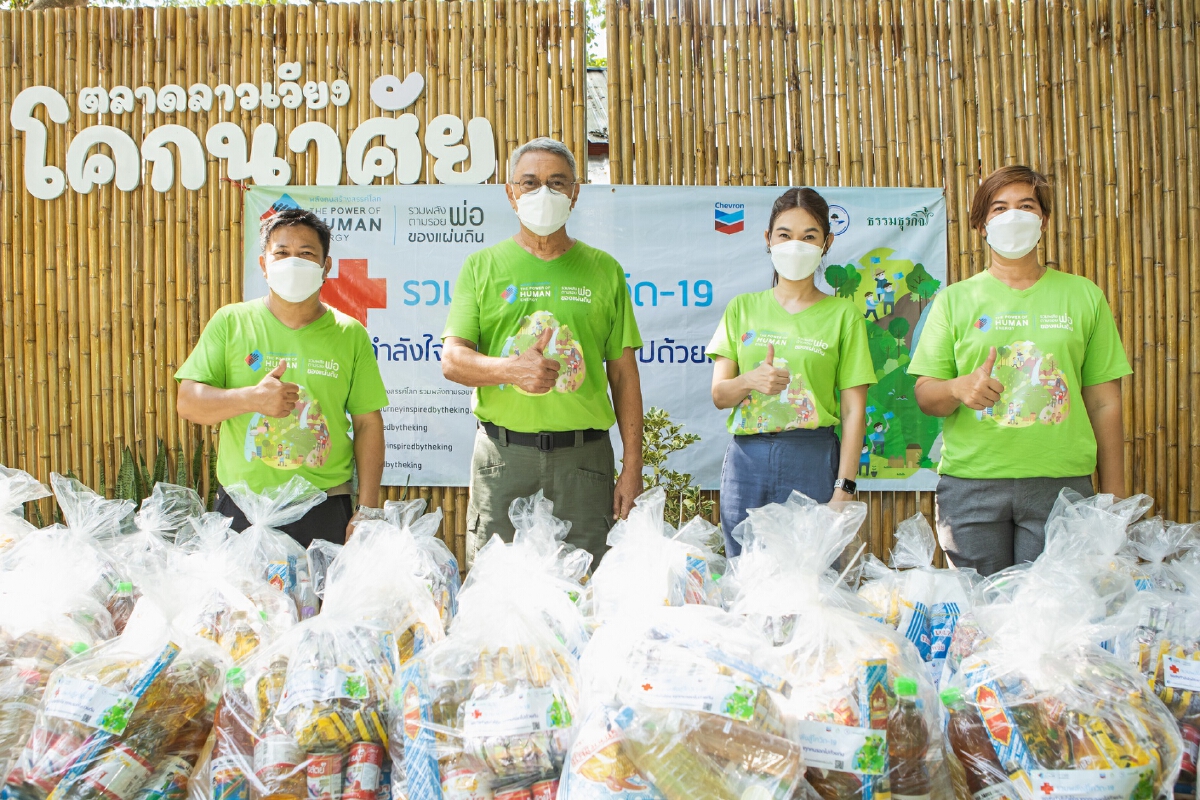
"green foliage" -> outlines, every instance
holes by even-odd
[[[840,297],[840,290],[847,280],[847,274],[846,270],[842,265],[832,264],[827,267],[824,273],[825,280],[835,291]]]
[[[122,454],[120,468],[113,491],[114,498],[129,500],[139,504],[150,495],[157,483],[171,480],[168,470],[169,456],[168,448],[162,439],[157,439],[153,469],[148,469],[143,453],[139,451],[136,460],[130,448],[126,447]],[[174,483],[200,492],[203,485],[204,469],[204,443],[202,439],[197,444],[192,456],[190,469],[182,448],[176,455]],[[215,458],[210,461],[209,481],[210,487],[209,497],[203,499],[210,508],[217,489]],[[102,463],[100,494],[105,492]]]
[[[895,317],[889,324],[888,331],[895,339],[902,339],[908,334],[910,327],[908,320],[902,317]]]
[[[697,515],[707,517],[711,515],[714,507],[713,501],[703,498],[700,488],[693,484],[693,475],[667,468],[668,458],[674,453],[680,452],[701,439],[699,435],[684,432],[682,424],[672,423],[668,411],[652,406],[645,414],[644,425],[643,461],[648,473],[643,473],[644,489],[662,486],[666,494],[665,520],[674,526]]]
[[[862,275],[856,267],[850,263],[845,266],[846,279],[836,291],[837,296],[851,299],[855,297],[862,281]]]
[[[586,11],[586,39],[587,67],[607,67],[607,56],[596,49],[596,41],[600,32],[606,30],[606,5],[605,0],[587,0]]]
[[[934,278],[926,271],[923,264],[917,263],[906,277],[906,286],[913,295],[918,298],[919,307],[923,307],[924,303],[931,299],[937,293],[942,283]]]

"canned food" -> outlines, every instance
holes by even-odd
[[[376,800],[384,757],[384,748],[380,745],[368,742],[357,742],[350,747],[345,779],[344,800]]]
[[[533,800],[530,788],[515,788],[496,792],[494,796],[494,800]]]
[[[311,754],[307,766],[307,795],[310,800],[340,800],[342,793],[342,779],[343,757],[339,752],[331,754]]]
[[[559,782],[558,780],[545,780],[534,783],[531,789],[532,800],[553,800],[557,797]]]
[[[304,758],[297,743],[290,735],[281,733],[265,736],[256,744],[254,752],[254,770],[257,777],[265,784],[271,785],[293,773]]]

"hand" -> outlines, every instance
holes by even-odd
[[[974,410],[982,410],[992,407],[999,399],[1005,387],[990,375],[997,357],[996,347],[992,347],[985,363],[969,374],[956,379],[953,389],[954,397],[961,403]]]
[[[855,496],[841,489],[835,489],[830,502],[850,502],[856,500]]]
[[[766,395],[777,395],[785,390],[790,382],[790,373],[785,369],[773,367],[774,349],[773,345],[767,345],[767,357],[758,367],[744,375],[745,381],[749,388]]]
[[[254,410],[268,417],[279,418],[287,417],[291,413],[299,399],[299,388],[297,384],[284,382],[280,380],[287,368],[287,361],[282,361],[255,386],[252,392]]]
[[[546,328],[534,344],[518,355],[510,356],[510,365],[511,383],[526,392],[538,395],[547,393],[554,387],[561,365],[556,361],[544,357],[544,352],[554,332],[552,328]]]
[[[643,485],[641,469],[634,470],[630,469],[623,469],[617,480],[614,493],[613,510],[613,520],[625,519],[633,508],[635,499],[643,493]]]

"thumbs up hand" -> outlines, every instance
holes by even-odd
[[[766,358],[758,367],[744,375],[745,383],[748,388],[766,395],[777,395],[786,389],[790,382],[790,375],[789,370],[773,366],[774,355],[774,349],[773,345],[768,344]]]
[[[508,382],[530,394],[545,394],[553,388],[558,377],[561,366],[557,361],[546,358],[544,354],[555,332],[552,328],[545,328],[535,343],[520,354],[509,357],[511,378]]]
[[[287,368],[287,360],[281,360],[277,366],[267,374],[253,390],[253,403],[255,410],[268,417],[279,418],[288,416],[294,408],[299,399],[299,385],[292,383],[288,383],[281,380]]]
[[[999,399],[1005,387],[991,376],[997,356],[996,348],[992,347],[986,360],[980,367],[968,374],[956,379],[953,384],[953,396],[961,403],[974,410],[982,410],[992,407]]]

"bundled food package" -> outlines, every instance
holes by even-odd
[[[314,593],[319,600],[323,600],[328,570],[330,565],[341,550],[343,545],[321,539],[314,539],[306,550],[307,563]]]
[[[725,559],[715,554],[713,546],[721,540],[719,530],[697,517],[677,532],[664,521],[665,493],[660,487],[640,495],[627,519],[616,522],[607,539],[610,548],[597,568],[585,592],[585,607],[599,624],[639,611],[664,606],[680,606],[688,603],[720,606],[722,601],[718,580],[725,570]]]
[[[592,556],[588,551],[572,546],[565,541],[572,524],[553,515],[554,504],[540,490],[533,495],[525,498],[518,497],[510,503],[509,516],[514,528],[513,542],[539,549],[547,555],[554,555],[557,573],[565,580],[581,583],[585,581],[592,563]]]
[[[70,659],[116,636],[110,614],[100,602],[86,592],[50,583],[38,574],[18,571],[0,574],[0,776],[8,776],[33,728],[37,709],[51,673]]]
[[[583,618],[572,599],[580,584],[563,576],[564,566],[559,553],[545,541],[516,540],[508,545],[495,535],[480,551],[459,599],[459,610],[446,639],[428,648],[405,667],[398,682],[392,720],[403,743],[408,797],[457,799],[503,797],[505,792],[547,794],[558,777],[578,719],[577,655],[587,640]]]
[[[232,520],[215,511],[191,519],[188,530],[181,532],[165,572],[147,579],[148,583],[157,583],[176,597],[176,609],[173,623],[179,628],[214,643],[236,661],[243,659],[262,645],[272,641],[297,622],[298,616],[293,599],[267,580],[256,565],[238,558],[229,544],[234,536],[230,528]]]
[[[390,797],[387,708],[397,658],[393,639],[380,627],[327,612],[300,623],[238,664],[227,674],[224,692],[218,705],[207,756],[194,774],[189,789],[192,798],[215,800],[307,800],[375,800]]]
[[[400,529],[386,521],[367,521],[359,524],[354,533],[330,564],[326,575],[322,612],[343,618],[373,623],[395,638],[400,666],[405,664],[425,647],[445,637],[442,619],[426,579],[429,573],[422,552],[408,529]]]
[[[1154,517],[1132,524],[1127,531],[1128,542],[1124,548],[1139,559],[1134,576],[1136,588],[1140,590],[1161,590],[1171,592],[1187,592],[1187,586],[1182,576],[1176,571],[1171,562],[1175,557],[1184,555],[1200,544],[1200,523],[1180,524]]]
[[[806,796],[800,746],[788,739],[778,700],[791,690],[781,675],[783,663],[769,641],[741,619],[713,606],[687,606],[649,608],[603,625],[590,643],[581,664],[588,703],[563,773],[559,800],[683,800],[687,798],[789,798]]]
[[[418,562],[422,579],[428,586],[443,622],[443,627],[447,629],[457,609],[457,598],[462,585],[458,561],[444,542],[436,536],[443,519],[441,508],[426,514],[427,502],[423,498],[410,501],[387,501],[384,505],[385,518],[394,526],[410,533],[422,556]]]
[[[131,579],[135,600],[140,594],[139,583],[162,573],[168,566],[178,533],[191,527],[191,520],[198,518],[206,512],[198,494],[191,488],[160,482],[154,485],[151,495],[143,500],[139,509],[133,518],[133,530],[103,538],[101,544],[115,562],[119,564]]]
[[[51,496],[46,486],[25,471],[0,466],[0,553],[37,528],[25,520],[22,514],[25,503]]]
[[[135,604],[134,587],[124,568],[102,545],[132,530],[133,503],[125,500],[109,500],[93,492],[76,480],[52,473],[51,484],[66,525],[52,525],[29,534],[0,553],[0,581],[5,573],[18,572],[37,576],[49,584],[87,592],[106,608],[118,633],[122,630]]]
[[[948,744],[965,769],[968,786],[976,798],[1099,798],[1103,800],[1138,800],[1169,796],[1180,768],[1183,746],[1173,717],[1135,667],[1096,645],[1109,636],[1107,584],[1091,574],[1051,563],[1008,576],[1002,593],[975,607],[976,646],[948,680],[942,696],[948,711]]]
[[[179,785],[190,772],[212,718],[212,711],[228,661],[213,645],[171,628],[169,607],[147,596],[139,600],[123,634],[66,662],[52,673],[37,711],[34,727],[4,784],[3,795],[10,800],[42,800],[48,796],[64,800],[132,800],[158,783]]]
[[[940,682],[944,664],[959,616],[969,608],[971,593],[980,576],[972,569],[936,569],[933,565],[936,549],[936,537],[922,513],[900,522],[896,532],[889,568],[873,556],[867,557],[861,571],[862,583],[857,593],[877,609],[881,621],[902,633],[917,649],[928,668],[930,677],[936,687]]]
[[[309,510],[326,500],[325,493],[300,476],[294,476],[286,484],[268,489],[261,494],[252,492],[244,482],[224,487],[251,525],[238,536],[229,540],[229,547],[235,557],[253,565],[264,578],[293,599],[300,619],[307,619],[317,613],[318,599],[313,588],[305,549],[278,527],[299,521]]]
[[[775,641],[791,693],[779,702],[788,723],[788,738],[802,745],[808,781],[823,800],[870,800],[890,795],[948,798],[953,792],[944,760],[940,708],[928,668],[913,644],[896,631],[871,617],[867,603],[844,588],[830,568],[856,533],[866,512],[861,503],[819,506],[798,498],[758,510],[739,531],[744,550],[731,564],[739,589],[730,610],[746,617]]]

